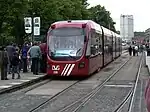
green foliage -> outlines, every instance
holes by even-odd
[[[114,25],[113,19],[111,18],[110,13],[108,10],[107,12],[104,6],[103,7],[100,5],[96,5],[98,6],[93,7],[92,6],[89,10],[90,14],[91,12],[90,16],[91,14],[90,19],[105,27],[114,31],[116,31]]]
[[[137,37],[144,37],[145,36],[145,32],[134,32],[134,36]]]
[[[26,7],[27,7],[27,0],[4,0],[0,2],[1,6],[0,4],[0,8],[1,10],[0,15],[3,14],[0,20],[0,34],[1,44],[6,44],[12,41],[14,41],[18,43],[23,43],[23,39],[25,38],[22,38],[26,35],[24,31],[24,22],[23,18],[24,18],[27,12],[28,11]]]
[[[46,35],[46,33],[50,25],[51,24],[56,21],[63,20],[78,20],[83,19],[87,20],[90,19],[102,25],[115,31],[115,30],[112,18],[110,16],[110,12],[106,11],[105,7],[101,7],[100,5],[86,9],[89,5],[86,0],[1,0],[0,3],[0,44],[6,44],[13,41],[19,43],[17,44],[21,44],[25,41],[23,40],[28,40],[28,37],[32,35],[27,35],[24,30],[24,17],[30,16],[34,17],[37,16],[41,17],[41,35]]]

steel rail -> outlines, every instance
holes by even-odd
[[[105,84],[117,74],[127,63],[127,61],[128,63],[131,58],[132,57],[130,57],[126,62],[125,60],[125,64],[124,62],[117,70],[114,71],[116,72],[114,72],[105,80],[100,84],[95,87],[95,89],[83,97],[69,105],[62,109],[56,112],[63,112],[67,110],[71,107],[80,102],[83,102],[75,108],[74,111],[71,112],[75,112],[81,108],[83,107],[81,106],[84,106],[96,93],[97,95],[97,92],[101,91],[99,90],[103,88]]]

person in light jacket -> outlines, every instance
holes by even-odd
[[[29,49],[28,54],[31,58],[32,60],[32,64],[33,74],[38,75],[38,71],[39,67],[38,68],[39,62],[39,61],[41,58],[41,50],[39,46],[36,44],[38,43],[34,43],[32,47]]]

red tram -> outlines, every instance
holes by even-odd
[[[52,24],[48,32],[47,37],[47,73],[48,75],[59,76],[86,76],[91,74],[98,70],[104,66],[105,66],[116,58],[120,56],[122,51],[121,47],[121,40],[120,35],[117,34],[90,20],[73,20],[71,21],[60,21]]]

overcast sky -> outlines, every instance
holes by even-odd
[[[88,0],[88,4],[89,2],[90,6],[94,6],[99,4],[103,6],[105,6],[106,10],[110,11],[111,12],[111,16],[116,23],[115,27],[116,27],[117,30],[120,30],[120,15],[122,14],[126,14],[133,15],[134,19],[134,31],[144,31],[148,28],[150,27],[150,0]]]

